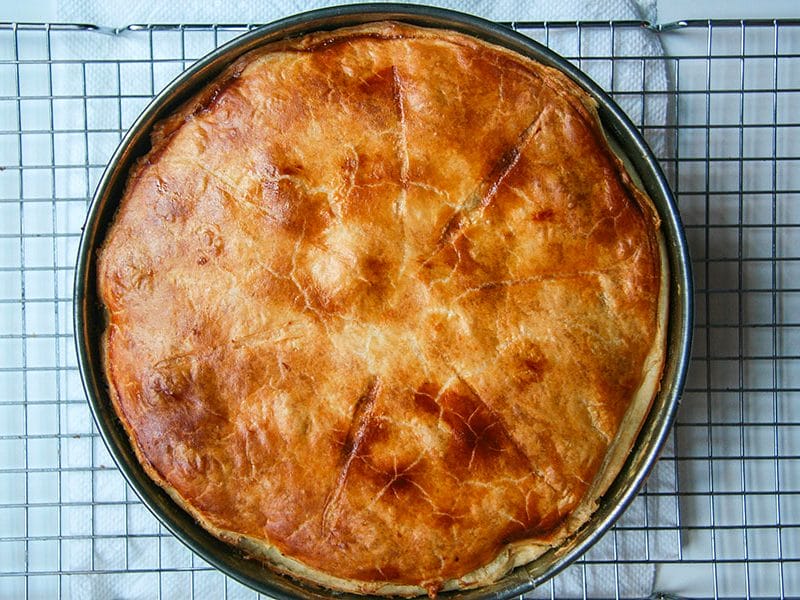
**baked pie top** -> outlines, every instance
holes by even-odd
[[[381,22],[268,45],[242,58],[154,131],[151,150],[134,168],[100,255],[99,286],[109,320],[104,342],[106,372],[116,410],[146,471],[209,530],[294,575],[342,590],[406,595],[488,583],[560,541],[585,522],[623,463],[657,388],[664,359],[666,275],[657,212],[608,145],[591,99],[561,72],[461,33]]]

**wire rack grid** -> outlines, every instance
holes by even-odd
[[[681,409],[671,439],[645,489],[615,527],[579,561],[532,596],[630,596],[645,576],[647,592],[710,596],[800,595],[800,320],[800,145],[798,138],[800,97],[800,21],[692,21],[659,28],[636,22],[510,23],[516,29],[544,43],[582,67],[616,98],[653,145],[676,193],[694,260],[697,313],[693,357]],[[120,31],[80,25],[0,24],[0,597],[251,597],[255,594],[217,572],[178,543],[142,506],[117,472],[92,423],[77,371],[72,332],[72,282],[78,239],[89,199],[105,164],[129,124],[158,90],[198,57],[250,27],[229,25],[133,26]],[[666,56],[642,51],[641,35],[666,44]]]

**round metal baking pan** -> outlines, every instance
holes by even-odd
[[[440,594],[461,598],[506,598],[525,593],[562,570],[598,540],[624,511],[646,479],[668,435],[678,407],[689,358],[692,326],[692,285],[689,256],[679,214],[663,174],[649,148],[621,109],[589,78],[564,59],[539,44],[503,26],[479,18],[447,10],[414,5],[364,4],[318,10],[293,16],[250,31],[214,51],[181,74],[155,98],[133,124],[109,162],[91,203],[80,244],[75,279],[74,320],[79,366],[86,394],[98,429],[118,467],[141,500],[171,532],[196,553],[223,572],[258,591],[277,598],[360,598],[352,595],[335,593],[285,577],[213,537],[172,501],[168,495],[148,477],[136,459],[128,439],[112,408],[101,360],[101,340],[106,322],[96,286],[97,251],[115,214],[130,169],[136,159],[148,152],[153,125],[168,115],[238,57],[266,43],[311,32],[384,20],[395,20],[417,25],[455,30],[510,49],[566,73],[597,101],[603,125],[635,170],[660,213],[670,269],[668,352],[661,387],[626,464],[602,500],[596,513],[571,539],[525,566],[519,567],[491,586],[473,590]]]

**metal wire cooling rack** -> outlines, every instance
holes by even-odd
[[[676,192],[693,254],[697,305],[694,356],[674,435],[647,486],[614,529],[574,565],[532,596],[627,596],[644,592],[707,596],[800,596],[800,289],[800,117],[800,21],[691,21],[660,28],[635,22],[510,24],[575,61],[616,97],[653,144]],[[72,337],[71,302],[74,259],[86,205],[104,165],[122,134],[151,96],[195,59],[248,27],[244,26],[133,26],[121,31],[78,25],[0,24],[0,597],[253,597],[254,593],[227,579],[187,551],[151,517],[123,482],[96,433],[79,382]],[[661,38],[670,52],[664,58],[642,50],[650,43]]]

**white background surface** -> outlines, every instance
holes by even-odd
[[[680,19],[699,18],[765,18],[796,17],[800,16],[800,3],[796,0],[769,0],[765,1],[743,0],[713,0],[709,1],[687,0],[657,0],[658,21],[662,23]],[[21,21],[44,22],[57,20],[57,0],[49,0],[21,2],[16,0],[0,0],[0,21]],[[191,14],[187,14],[186,21],[191,21]]]

